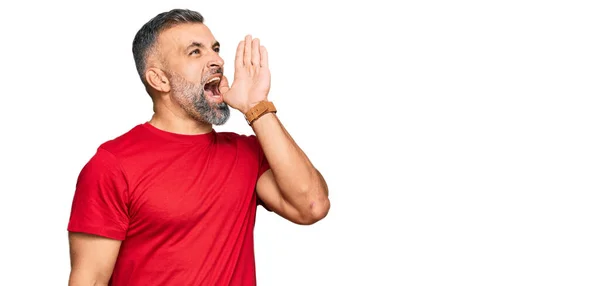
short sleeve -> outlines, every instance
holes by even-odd
[[[128,228],[129,220],[127,205],[128,195],[127,182],[124,174],[119,164],[114,155],[103,149],[99,148],[96,153],[86,164],[82,169],[78,177],[74,194],[68,227],[68,231],[73,232],[80,232],[102,236],[118,240],[124,240]]]
[[[270,169],[270,166],[265,154],[257,138],[253,134],[252,139],[256,141],[257,146],[259,162],[258,174],[257,179],[259,179],[266,171]],[[262,205],[267,211],[272,211],[268,208],[267,208],[260,198],[257,198],[257,203],[258,205]]]
[[[259,167],[258,178],[268,170],[270,169],[270,166],[264,153],[262,149],[259,144],[259,162]]]

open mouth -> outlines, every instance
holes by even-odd
[[[221,76],[217,76],[210,79],[204,84],[204,88],[205,94],[207,97],[212,98],[219,101],[222,101],[222,96],[219,90],[219,85],[221,80]]]

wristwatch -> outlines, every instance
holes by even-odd
[[[248,124],[251,125],[255,120],[268,113],[276,113],[277,111],[273,103],[269,101],[261,101],[250,109],[250,110],[245,113],[245,118]]]

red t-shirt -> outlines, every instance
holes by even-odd
[[[117,286],[186,285],[256,285],[253,232],[258,201],[255,190],[257,179],[270,167],[255,136],[213,131],[203,135],[183,135],[166,132],[145,123],[137,126],[121,136],[102,144],[92,158],[82,169],[77,182],[67,231],[89,233],[123,241],[109,285]]]

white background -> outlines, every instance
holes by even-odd
[[[1,139],[0,158],[0,285],[65,285],[70,271],[66,228],[77,174],[99,145],[151,117],[151,102],[137,77],[130,47],[136,31],[155,14],[174,8],[188,8],[201,12],[221,45],[228,78],[232,78],[235,45],[248,33],[260,38],[269,51],[273,83],[270,97],[277,105],[282,122],[328,180],[332,205],[328,218],[312,226],[298,226],[260,209],[255,230],[258,285],[600,285],[600,51],[600,11],[593,1],[310,1],[216,1],[92,1],[26,1],[0,4]],[[236,111],[227,125],[216,129],[248,134],[252,131]]]

